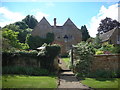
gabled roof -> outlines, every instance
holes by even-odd
[[[72,22],[70,18],[68,18],[66,22],[65,22],[63,26],[69,25],[73,26],[77,28],[77,26]]]
[[[45,17],[43,17],[39,23],[38,24],[38,25],[42,25],[42,24],[46,25],[51,26],[49,22],[47,21]]]
[[[108,41],[116,29],[116,28],[113,29],[103,34],[100,34],[99,38],[103,41],[102,42]]]

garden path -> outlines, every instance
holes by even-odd
[[[64,71],[60,73],[59,77],[59,81],[58,90],[61,90],[59,89],[64,88],[64,90],[67,89],[65,90],[69,90],[67,88],[71,89],[69,88],[73,89],[72,88],[75,90],[82,90],[82,89],[86,90],[90,90],[90,88],[89,87],[84,85],[81,83],[79,82],[81,81],[78,81],[73,72],[68,69],[70,68],[67,68],[65,63],[63,63],[65,62],[61,60],[61,67],[63,70]]]
[[[60,61],[59,66],[60,66],[62,70],[71,70],[68,68],[68,64],[67,66],[66,64],[61,58]]]

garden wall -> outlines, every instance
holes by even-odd
[[[101,70],[99,69],[106,70],[111,70],[109,71],[113,70],[111,71],[117,71],[118,69],[119,67],[120,69],[119,64],[120,66],[120,54],[115,54],[117,55],[113,54],[115,55],[95,55],[94,58],[93,62],[91,67],[92,71]]]
[[[41,62],[43,62],[42,58],[39,57],[35,54],[9,54],[3,53],[2,56],[2,64],[3,68],[5,66],[16,66],[31,67],[40,67],[40,69],[42,65],[43,67],[43,63]],[[58,67],[57,57],[56,59],[55,57],[54,62],[54,68],[57,69]]]

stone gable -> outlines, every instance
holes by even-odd
[[[33,30],[31,34],[33,35],[31,36],[41,36],[39,37],[45,38],[47,33],[52,32],[50,33],[54,33],[55,37],[55,39],[53,43],[58,44],[60,44],[62,48],[61,53],[62,51],[62,54],[66,53],[72,46],[73,45],[77,44],[77,43],[81,42],[82,38],[82,34],[75,24],[69,19],[65,22],[63,26],[57,26],[56,23],[56,18],[54,18],[54,26],[51,26],[47,20],[46,20],[44,16],[42,19],[38,24]]]

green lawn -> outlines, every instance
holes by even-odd
[[[118,82],[120,82],[120,78],[118,79],[119,78],[111,79],[107,79],[103,78],[99,79],[89,78],[85,78],[85,80],[82,80],[81,83],[83,83],[83,84],[93,88],[118,88]]]
[[[54,77],[50,76],[30,76],[16,75],[12,76],[14,75],[4,75],[2,78],[2,87],[5,88],[56,88],[57,86],[57,79],[56,78],[58,77],[52,76]]]
[[[2,77],[0,75],[0,88],[2,88]]]
[[[68,68],[70,65],[70,58],[62,58],[62,59],[66,64]]]

